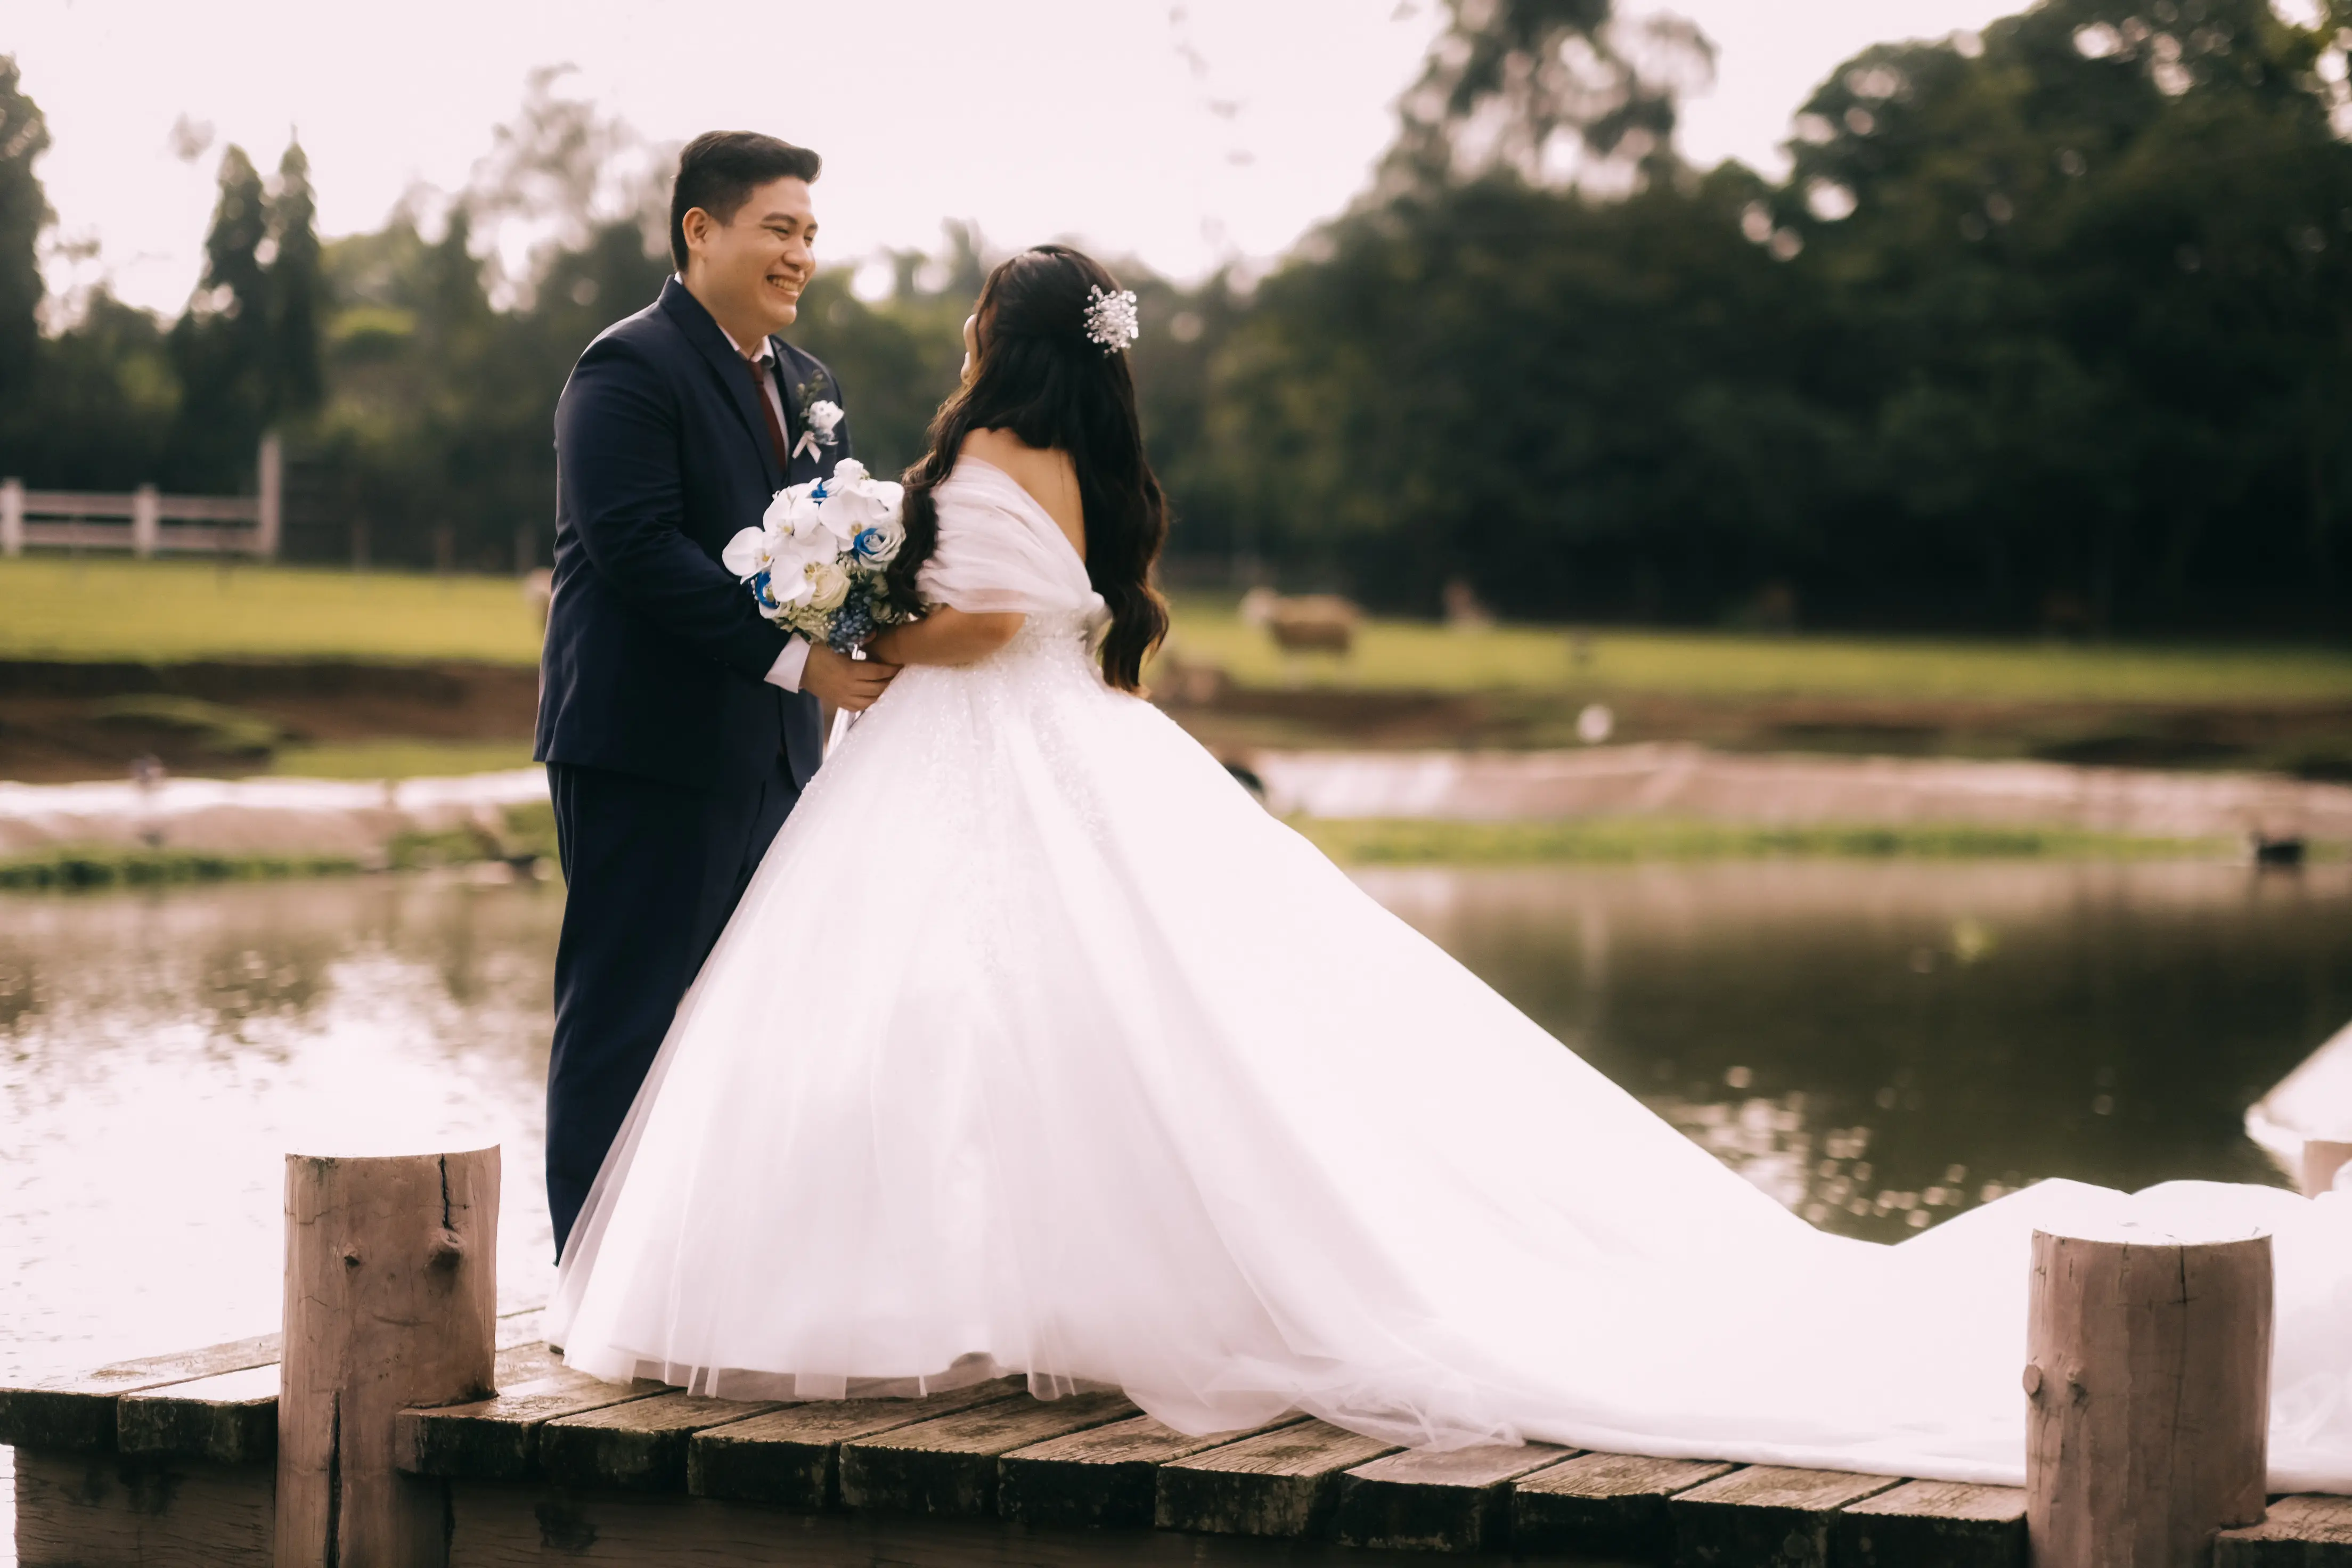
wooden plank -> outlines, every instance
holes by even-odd
[[[264,1462],[275,1456],[279,1368],[268,1365],[222,1373],[212,1377],[125,1394],[117,1402],[117,1447],[124,1454],[168,1454],[226,1465]]]
[[[26,490],[24,495],[24,510],[28,519],[37,517],[109,518],[127,520],[133,515],[134,497],[128,493],[47,491]]]
[[[1674,1529],[1675,1562],[1680,1568],[1828,1568],[1833,1521],[1841,1510],[1902,1484],[1898,1478],[1759,1466],[1738,1470],[1669,1499],[1667,1511]]]
[[[795,1568],[1431,1568],[1428,1554],[1352,1549],[1333,1544],[1135,1530],[1042,1530],[999,1519],[967,1519],[886,1512],[793,1511],[708,1499],[614,1492],[582,1494],[541,1488],[460,1481],[450,1484],[448,1568],[751,1568],[787,1563]],[[1489,1554],[1454,1562],[1502,1568],[1506,1559]]]
[[[661,1394],[665,1386],[647,1381],[619,1386],[569,1369],[505,1388],[493,1399],[445,1408],[403,1412],[396,1423],[394,1450],[398,1467],[414,1474],[494,1480],[523,1480],[537,1476],[541,1434],[549,1421]]]
[[[1833,1527],[1833,1552],[1840,1568],[2027,1568],[2026,1494],[2023,1489],[1913,1480],[1853,1504],[1839,1514]]]
[[[228,1467],[152,1457],[64,1452],[20,1447],[15,1452],[16,1560],[20,1568],[272,1568],[274,1478],[269,1464]]]
[[[1357,1546],[1462,1552],[1502,1548],[1509,1538],[1511,1481],[1573,1455],[1576,1450],[1543,1444],[1474,1447],[1447,1451],[1407,1450],[1347,1470],[1339,1479],[1334,1535],[1341,1543]]]
[[[1670,1498],[1730,1473],[1736,1467],[1727,1463],[1591,1453],[1519,1479],[1511,1489],[1511,1538],[1516,1551],[1589,1553],[1598,1557],[1663,1563],[1672,1555],[1673,1531],[1666,1508]]]
[[[113,1452],[120,1428],[116,1398],[127,1394],[212,1378],[224,1373],[277,1365],[281,1351],[281,1335],[272,1333],[191,1350],[121,1362],[21,1387],[0,1387],[0,1446],[41,1447],[54,1450]],[[517,1379],[528,1375],[532,1346],[543,1356],[542,1308],[531,1305],[502,1314],[497,1324],[497,1345],[517,1352]]]
[[[1161,1465],[1263,1432],[1296,1424],[1304,1417],[1292,1416],[1252,1431],[1194,1436],[1174,1431],[1148,1415],[1139,1415],[1056,1438],[1004,1455],[999,1462],[998,1511],[1002,1517],[1031,1525],[1058,1528],[1150,1528],[1155,1521],[1157,1471]]]
[[[843,1442],[883,1433],[1019,1394],[1026,1387],[1023,1380],[1005,1377],[923,1397],[814,1401],[782,1406],[764,1415],[695,1433],[688,1443],[687,1490],[695,1496],[798,1509],[839,1506],[839,1447]]]
[[[279,1369],[272,1363],[124,1394],[116,1402],[116,1448],[125,1454],[167,1455],[229,1466],[268,1460],[276,1452]],[[533,1337],[497,1354],[498,1383],[502,1387],[546,1375],[560,1367],[545,1346]],[[536,1314],[532,1313],[528,1333],[537,1335]]]
[[[1155,1521],[1161,1529],[1290,1538],[1321,1534],[1337,1504],[1338,1479],[1344,1471],[1396,1450],[1394,1445],[1352,1433],[1318,1420],[1308,1420],[1163,1465],[1156,1479]]]
[[[2213,1547],[2213,1568],[2352,1568],[2352,1498],[2328,1495],[2294,1495],[2271,1500],[2263,1523],[2219,1532]]]
[[[1129,1418],[1138,1412],[1120,1394],[1093,1392],[1044,1401],[1018,1396],[842,1444],[840,1451],[840,1493],[846,1507],[950,1516],[988,1515],[995,1509],[1000,1456],[1069,1433]]]
[[[117,1363],[92,1371],[50,1379],[28,1387],[0,1388],[0,1445],[70,1451],[111,1452],[117,1436],[116,1400],[121,1394],[278,1363],[280,1339],[275,1333],[171,1354]]]
[[[539,1442],[540,1473],[554,1484],[584,1489],[603,1489],[682,1493],[687,1489],[688,1445],[695,1432],[774,1410],[775,1404],[733,1401],[667,1391],[646,1399],[625,1401],[551,1419],[541,1427]]]

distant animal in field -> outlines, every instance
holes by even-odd
[[[1265,627],[1276,646],[1286,653],[1327,652],[1346,656],[1352,650],[1353,638],[1362,614],[1354,604],[1335,595],[1285,596],[1261,587],[1243,596],[1241,615],[1245,623]]]
[[[2259,867],[2300,868],[2306,858],[2306,840],[2303,835],[2294,833],[2274,837],[2258,829],[2249,835],[2250,846],[2254,863]]]

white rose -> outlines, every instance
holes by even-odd
[[[853,458],[844,458],[837,463],[830,479],[825,481],[829,496],[837,493],[841,488],[866,480],[869,473],[862,462]],[[818,404],[814,407],[834,408],[834,417],[837,420],[841,412],[831,404]],[[811,412],[814,418],[814,407]]]
[[[828,613],[840,607],[846,598],[850,584],[849,574],[836,563],[830,560],[811,564],[805,569],[803,581],[808,590],[808,601],[811,608]]]
[[[825,400],[818,400],[811,403],[806,411],[807,423],[821,437],[830,443],[835,429],[844,416],[844,410],[835,403]]]

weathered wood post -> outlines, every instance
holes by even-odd
[[[2345,1165],[2352,1163],[2352,1142],[2310,1139],[2304,1144],[2300,1186],[2305,1196],[2315,1196],[2330,1190]]]
[[[264,433],[257,452],[257,491],[253,553],[264,559],[276,559],[280,550],[283,531],[284,472],[282,443],[276,430]]]
[[[397,1411],[483,1398],[493,1392],[499,1153],[494,1147],[467,1152],[383,1158],[288,1157],[285,1341],[279,1396],[275,1560],[279,1568],[408,1568],[439,1561],[444,1524],[438,1492],[394,1468],[393,1433]]]
[[[2028,1398],[2028,1527],[2034,1568],[2202,1568],[2217,1530],[2257,1523],[2264,1518],[2273,1311],[2272,1253],[2267,1235],[2198,1241],[2125,1226],[2093,1236],[2033,1235],[2026,1392]]]
[[[21,554],[25,545],[26,492],[23,481],[15,478],[0,479],[0,556],[14,557]]]
[[[132,553],[137,559],[150,559],[158,552],[161,536],[161,497],[154,484],[138,486],[132,495],[131,540]]]

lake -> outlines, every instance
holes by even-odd
[[[2175,1176],[2279,1180],[2240,1128],[2242,1110],[2352,1015],[2352,867],[2261,875],[2234,866],[1793,861],[1501,870],[1387,869],[1360,879],[1575,1048],[1815,1225],[1891,1240],[2020,1184],[2061,1174],[2127,1187]],[[542,1296],[551,1277],[537,1131],[560,889],[445,878],[370,879],[0,900],[0,1376],[10,1379],[265,1331],[278,1321],[284,1152],[505,1145],[502,1292],[511,1302]]]

